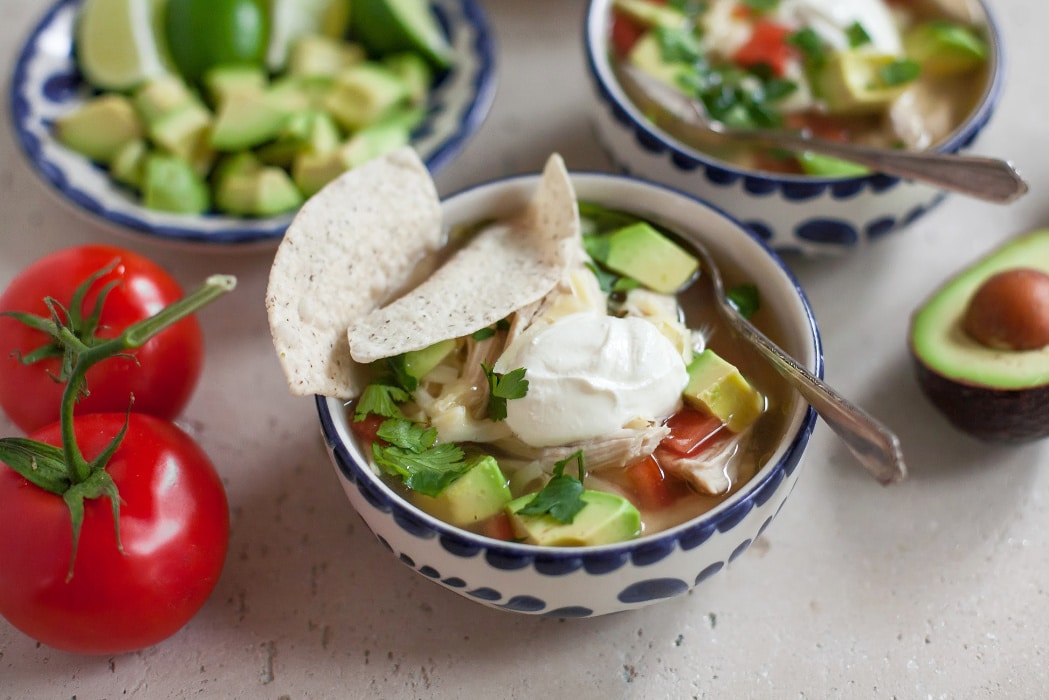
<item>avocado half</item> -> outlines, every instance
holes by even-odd
[[[998,273],[1019,268],[1032,268],[1049,274],[1049,229],[1041,229],[1011,239],[949,280],[929,297],[913,314],[909,332],[909,347],[919,384],[927,397],[954,426],[979,439],[998,442],[1023,442],[1046,437],[1049,433],[1049,346],[1033,350],[1007,350],[988,347],[976,341],[963,329],[963,320],[972,297],[985,281]]]

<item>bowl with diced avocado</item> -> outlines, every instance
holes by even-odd
[[[76,210],[117,230],[177,243],[220,247],[274,246],[303,202],[340,174],[390,150],[409,144],[435,173],[454,158],[486,116],[495,88],[494,46],[486,14],[477,0],[59,0],[48,9],[20,51],[10,90],[13,125],[24,155],[45,183]]]
[[[596,616],[678,599],[727,566],[746,567],[744,552],[770,525],[797,481],[815,419],[812,409],[717,315],[700,277],[706,274],[691,246],[699,240],[714,251],[736,307],[817,376],[823,371],[819,331],[804,293],[781,259],[755,235],[719,210],[670,188],[613,174],[572,173],[555,153],[540,173],[486,183],[441,200],[418,160],[400,150],[349,172],[305,204],[276,251],[265,297],[274,347],[292,394],[315,397],[321,428],[338,480],[353,507],[393,559],[448,590],[485,606],[516,613],[559,618]],[[359,560],[386,555],[378,548],[353,554]]]
[[[728,0],[700,3],[666,3],[655,0],[589,0],[585,26],[586,61],[597,106],[593,114],[595,132],[616,164],[632,174],[671,184],[717,204],[759,233],[779,252],[822,255],[852,251],[908,225],[945,199],[944,192],[929,185],[870,171],[863,166],[811,152],[769,148],[696,132],[645,101],[623,73],[641,74],[676,91],[714,121],[737,127],[800,131],[824,138],[892,149],[930,150],[948,154],[970,151],[995,110],[1004,79],[1003,49],[999,30],[986,1],[893,3],[886,0],[782,0],[775,2]]]

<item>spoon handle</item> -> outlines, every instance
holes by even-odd
[[[848,160],[868,167],[877,172],[927,183],[943,189],[957,192],[996,203],[1008,203],[1028,192],[1028,185],[1009,162],[1000,159],[923,151],[912,151],[872,148],[854,144],[848,144],[787,132],[778,132],[774,135],[761,132],[724,130],[725,135],[775,146],[811,151]]]
[[[735,324],[739,332],[768,359],[775,369],[791,383],[839,437],[867,470],[884,486],[905,479],[907,472],[898,437],[876,419],[843,397],[795,361],[752,325],[729,308],[724,312]]]

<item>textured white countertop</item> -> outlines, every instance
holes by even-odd
[[[154,648],[115,657],[78,657],[40,646],[0,619],[0,698],[434,698],[889,697],[912,698],[1044,698],[1049,676],[1049,443],[1007,447],[983,445],[953,430],[925,401],[913,379],[906,349],[907,320],[918,303],[947,276],[1012,235],[1049,223],[1049,111],[1045,59],[1049,2],[1014,0],[997,4],[1007,46],[1007,84],[998,110],[977,149],[1015,161],[1031,185],[1031,194],[1006,208],[953,196],[911,228],[843,259],[789,260],[810,298],[823,332],[828,382],[898,431],[912,472],[909,481],[885,489],[866,476],[823,424],[816,429],[800,481],[774,524],[740,559],[692,593],[634,612],[590,620],[537,619],[490,610],[440,588],[396,561],[376,542],[345,500],[321,443],[312,400],[289,397],[271,346],[262,304],[271,252],[231,255],[189,252],[116,236],[60,207],[22,160],[11,136],[7,106],[0,114],[0,287],[34,259],[61,247],[93,241],[118,242],[158,259],[188,288],[215,271],[238,275],[237,292],[202,312],[208,350],[204,380],[182,421],[210,454],[227,486],[232,512],[232,541],[225,570],[209,602],[183,630]],[[573,170],[609,168],[591,133],[581,43],[582,0],[486,1],[497,34],[500,83],[491,114],[459,160],[437,176],[442,194],[503,174],[537,171],[550,152],[559,151]],[[9,77],[18,46],[45,3],[0,0],[0,70]],[[0,435],[15,435],[15,428],[0,416]]]

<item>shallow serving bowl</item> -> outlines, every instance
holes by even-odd
[[[241,218],[219,215],[187,216],[149,210],[138,204],[133,194],[113,181],[105,171],[56,141],[51,134],[54,119],[73,110],[93,93],[78,72],[73,53],[73,28],[82,0],[59,0],[49,8],[21,48],[10,85],[10,104],[15,136],[31,166],[61,200],[92,219],[121,231],[165,241],[211,247],[276,246],[294,213],[265,218]],[[493,100],[496,81],[495,50],[490,24],[479,0],[431,0],[431,4],[454,49],[456,66],[431,89],[427,117],[412,136],[412,144],[433,173],[453,160],[484,119]]]
[[[466,532],[429,516],[400,497],[373,472],[351,430],[342,401],[318,396],[316,404],[325,441],[349,501],[377,537],[401,562],[448,589],[484,605],[515,612],[556,617],[587,617],[635,608],[683,594],[734,561],[769,525],[795,484],[815,420],[815,413],[799,399],[793,403],[786,431],[770,459],[753,478],[713,510],[672,529],[614,545],[568,548],[543,547],[500,541]],[[572,178],[579,199],[627,210],[661,222],[686,238],[704,241],[723,264],[759,286],[763,305],[771,309],[782,326],[783,345],[801,364],[822,377],[823,365],[820,335],[808,301],[791,273],[758,237],[715,208],[664,186],[609,174],[574,174]],[[507,214],[524,206],[538,182],[538,176],[523,176],[493,182],[457,194],[443,203],[445,228]]]
[[[689,147],[652,124],[626,95],[613,74],[608,47],[611,0],[590,0],[586,14],[584,41],[590,83],[597,103],[592,113],[596,135],[615,164],[628,173],[674,186],[718,205],[758,233],[779,253],[836,254],[849,251],[908,225],[942,201],[946,193],[927,185],[881,174],[836,178],[776,174],[741,168]],[[968,118],[934,149],[941,153],[968,151],[995,111],[1005,77],[1001,34],[985,1],[975,0],[971,5],[979,10],[990,46],[990,72],[986,89]]]

